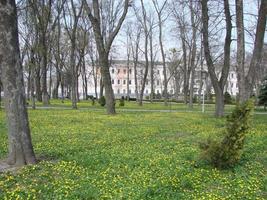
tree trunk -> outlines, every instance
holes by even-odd
[[[54,99],[58,99],[58,91],[60,84],[61,77],[60,72],[61,71],[57,68],[60,66],[57,66],[56,79],[55,87],[53,89],[53,94],[52,95]]]
[[[189,99],[189,108],[192,109],[193,109],[194,92],[195,76],[195,67],[192,68],[190,83]]]
[[[130,69],[130,51],[128,46],[127,48],[127,101],[131,100],[130,99],[130,92],[129,94],[130,90],[129,92],[130,88],[129,84],[130,76],[130,71],[129,73]]]
[[[216,99],[215,102],[215,116],[219,116],[218,117],[224,116],[224,94],[222,89],[221,88],[217,88],[215,94]]]
[[[253,93],[253,91],[255,83],[255,78],[257,70],[259,69],[262,56],[262,52],[264,40],[266,26],[267,14],[267,2],[266,0],[262,0],[261,3],[258,16],[258,20],[257,24],[256,35],[254,44],[254,48],[252,56],[248,73],[245,79],[245,89],[246,93],[244,96],[244,100],[248,100]]]
[[[27,85],[27,91],[26,98],[29,102],[30,98],[30,94],[31,84],[31,79],[32,73],[31,66],[28,66],[28,70]]]
[[[72,74],[71,79],[72,79],[71,84],[71,93],[72,107],[73,109],[77,109],[77,78],[75,58],[75,53],[76,43],[75,39],[76,37],[72,35],[71,42],[71,47],[70,62]],[[73,33],[76,34],[76,33],[77,32]]]
[[[190,10],[191,22],[192,32],[193,30],[192,37],[192,51],[190,59],[191,78],[190,82],[190,86],[189,103],[189,108],[192,109],[193,109],[193,105],[194,91],[195,73],[196,63],[196,58],[197,44],[196,46],[197,28],[198,28],[195,21],[195,9],[194,9],[192,0],[190,0],[190,5],[189,3]]]
[[[245,58],[245,45],[244,30],[243,11],[243,0],[236,0],[236,17],[237,37],[237,71],[238,87],[239,91],[238,98],[239,102],[243,103],[246,99],[245,82],[245,70],[244,66]]]
[[[35,87],[36,85],[35,89],[36,91],[35,90],[36,94],[36,99],[40,102],[42,102],[42,96],[41,83],[40,70],[40,66],[36,66],[37,68],[35,71]]]
[[[0,63],[2,74],[2,79],[5,97],[5,106],[8,125],[9,154],[8,154],[7,164],[11,165],[20,166],[27,164],[32,164],[36,163],[36,160],[32,145],[25,98],[25,92],[23,78],[23,71],[20,59],[20,54],[18,36],[18,31],[16,7],[15,0],[8,1],[0,1],[0,30],[1,34],[0,41]]]
[[[116,114],[115,107],[115,102],[114,93],[112,87],[111,78],[109,70],[109,65],[108,56],[107,54],[105,55],[100,55],[100,60],[102,65],[101,69],[101,73],[103,78],[103,83],[105,90],[106,106],[107,110],[107,114],[112,114],[110,115]]]
[[[41,47],[42,45],[41,54],[42,55],[41,62],[41,70],[42,78],[41,76],[42,84],[42,101],[45,106],[49,105],[49,97],[47,89],[47,56],[48,52],[47,51],[47,43],[45,35],[45,33],[42,33],[41,38]]]
[[[184,99],[184,103],[187,104],[188,102],[188,92],[187,77],[187,52],[186,47],[185,40],[186,39],[182,38],[182,42],[183,56],[183,71],[184,75],[183,80],[184,78],[183,83],[183,87]]]
[[[101,75],[100,82],[100,88],[99,97],[102,98],[100,97],[104,96],[104,88],[103,79]]]
[[[1,96],[2,90],[2,84],[0,80],[0,110],[2,110],[2,94]],[[0,74],[0,76],[1,76],[1,75]]]
[[[210,51],[209,40],[209,22],[208,9],[207,0],[203,0],[201,1],[202,9],[202,16],[203,30],[202,28],[203,36],[203,40],[204,52],[208,69],[208,70],[211,80],[215,92],[216,100],[216,105],[215,116],[218,117],[222,117],[224,113],[224,97],[223,93],[224,91],[224,87],[226,83],[229,72],[230,62],[230,56],[231,36],[231,32],[232,28],[230,11],[229,4],[228,0],[224,0],[224,9],[226,20],[226,34],[224,48],[224,65],[222,69],[221,76],[220,80],[219,81],[216,75],[214,63],[213,63]]]
[[[154,60],[153,45],[153,34],[151,29],[150,38],[149,36],[150,42],[150,78],[151,88],[150,101],[152,104],[154,97]]]

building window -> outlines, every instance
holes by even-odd
[[[117,83],[120,84],[120,80],[118,79]]]
[[[146,80],[146,85],[148,85],[148,80]]]
[[[146,90],[146,94],[148,94],[148,90]]]
[[[131,94],[131,90],[129,90],[129,94]]]
[[[129,80],[129,85],[131,85],[131,80]]]
[[[120,69],[119,68],[117,73],[119,74],[120,73]]]
[[[160,71],[158,69],[157,72],[158,76],[160,73]]]
[[[170,90],[170,94],[173,94],[173,90]]]
[[[125,85],[126,84],[126,80],[123,80],[123,84]]]
[[[143,74],[143,70],[141,70],[140,73]]]
[[[112,72],[113,75],[115,70],[114,69],[111,70]]]
[[[234,74],[233,73],[231,74],[232,78],[234,78]]]
[[[129,74],[133,73],[132,72],[131,68],[130,70],[129,68]]]
[[[125,69],[124,68],[123,73],[126,74],[127,70]]]
[[[117,92],[117,94],[120,94],[120,89],[118,89]]]
[[[112,79],[112,84],[114,84],[114,79]]]
[[[159,85],[159,80],[157,80],[157,85]]]
[[[126,90],[124,88],[123,90],[123,94],[126,94]]]
[[[159,90],[157,90],[157,94],[159,94]]]

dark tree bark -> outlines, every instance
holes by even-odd
[[[230,62],[230,55],[231,37],[232,25],[231,21],[231,17],[228,0],[224,0],[224,11],[226,19],[226,34],[224,48],[224,65],[221,72],[221,76],[219,80],[216,74],[215,69],[215,68],[210,51],[209,38],[209,30],[208,25],[209,27],[208,5],[207,4],[208,0],[203,0],[201,1],[202,9],[202,16],[203,30],[202,28],[203,36],[203,40],[204,52],[206,61],[208,68],[208,70],[211,80],[215,93],[216,98],[215,107],[215,116],[220,117],[224,116],[224,87],[226,83],[229,72]]]
[[[240,102],[242,102],[246,99],[245,83],[245,71],[244,67],[245,59],[245,44],[244,29],[243,10],[243,0],[236,0],[236,15],[237,43],[237,74],[238,82],[239,96],[238,98]]]
[[[2,110],[2,95],[1,97],[2,89],[2,83],[0,79],[0,110]],[[1,79],[1,75],[0,73],[0,77]]]
[[[241,101],[244,101],[250,98],[253,93],[257,71],[258,70],[260,69],[260,66],[262,55],[263,46],[265,33],[266,29],[267,11],[267,2],[266,0],[262,0],[260,6],[258,17],[256,33],[256,35],[254,43],[254,48],[252,56],[250,63],[249,70],[247,75],[245,78],[245,89],[240,88],[243,92],[244,89],[245,92],[244,99],[241,99]]]
[[[5,108],[7,117],[8,125],[9,154],[6,162],[10,165],[19,166],[36,163],[36,160],[32,145],[29,125],[25,99],[25,93],[23,81],[23,74],[20,56],[17,19],[16,6],[15,0],[0,0],[0,62],[2,79],[5,97]]]
[[[113,30],[110,30],[110,34],[109,34],[108,38],[104,38],[103,32],[101,30],[101,24],[100,11],[99,0],[93,0],[93,13],[90,7],[88,5],[86,0],[82,0],[84,1],[86,10],[87,10],[88,16],[92,24],[98,52],[99,56],[99,59],[101,67],[101,74],[103,79],[103,83],[105,90],[106,103],[107,113],[112,115],[116,113],[115,108],[115,99],[111,81],[111,76],[109,70],[109,55],[112,44],[120,29],[124,21],[128,11],[129,4],[129,0],[125,0],[123,11],[123,13],[120,17],[118,23],[114,28]],[[107,42],[103,41],[106,40]]]
[[[226,83],[229,72],[230,64],[230,56],[231,36],[232,28],[231,17],[228,0],[224,0],[224,11],[226,19],[226,34],[224,48],[224,65],[222,69],[221,76],[220,80],[218,79],[216,74],[214,64],[211,55],[210,51],[209,38],[209,30],[208,25],[209,27],[208,5],[207,4],[208,0],[203,0],[201,1],[202,7],[202,16],[203,30],[202,28],[203,36],[203,43],[205,56],[208,68],[208,70],[211,80],[215,93],[216,98],[215,105],[215,116],[218,117],[222,117],[224,114],[224,87]]]

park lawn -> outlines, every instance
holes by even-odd
[[[42,160],[38,165],[25,167],[14,174],[8,173],[0,175],[0,199],[115,199],[203,199],[267,199],[267,115],[254,115],[253,128],[247,136],[244,152],[240,164],[231,170],[217,170],[198,160],[200,152],[197,144],[209,137],[216,138],[222,134],[224,127],[225,119],[216,119],[210,114],[177,112],[173,113],[145,112],[120,112],[114,116],[107,116],[103,110],[54,110],[30,110],[29,114],[34,146],[38,158]],[[0,111],[0,159],[6,155],[7,131],[3,112]]]
[[[150,103],[149,101],[145,101],[143,102],[144,106],[139,106],[137,102],[133,101],[127,102],[129,101],[125,101],[125,106],[121,107],[120,105],[119,107],[119,100],[117,100],[116,103],[116,108],[120,110],[132,109],[137,110],[165,110],[190,112],[193,111],[201,112],[202,110],[202,104],[200,105],[196,103],[194,104],[193,109],[190,109],[189,106],[184,104],[185,103],[168,102],[167,106],[164,105],[164,102],[156,102]],[[105,107],[101,107],[97,101],[96,100],[94,105],[92,105],[92,100],[80,100],[77,104],[79,109],[105,109]],[[72,104],[70,99],[65,99],[62,103],[62,100],[56,99],[51,99],[50,101],[50,105],[47,106],[50,107],[56,107],[67,108],[71,108]],[[214,112],[215,106],[215,104],[205,104],[205,111],[208,112]],[[234,105],[225,105],[225,112],[229,112],[234,109]],[[38,102],[36,103],[37,107],[43,107],[43,106],[42,102]],[[29,102],[29,106],[31,106],[31,102]],[[264,109],[259,109],[262,110]]]

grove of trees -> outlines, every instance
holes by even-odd
[[[107,114],[116,114],[115,101],[110,72],[110,66],[115,55],[121,59],[127,58],[128,64],[133,63],[135,75],[135,92],[139,105],[143,104],[144,93],[147,82],[150,82],[151,90],[150,98],[153,102],[157,74],[155,67],[158,62],[162,63],[164,76],[163,95],[165,106],[167,103],[168,93],[167,89],[171,79],[175,82],[175,96],[180,96],[179,91],[182,86],[184,103],[188,104],[191,109],[193,104],[196,67],[201,68],[201,72],[205,71],[204,67],[207,66],[207,73],[210,80],[210,88],[213,88],[215,95],[215,115],[219,117],[224,116],[224,94],[230,69],[236,67],[239,93],[237,99],[241,102],[248,100],[257,90],[257,86],[263,78],[264,73],[257,73],[261,71],[266,71],[266,66],[262,66],[262,58],[266,28],[267,0],[258,0],[258,8],[255,3],[256,14],[252,20],[253,28],[246,26],[245,19],[253,14],[245,13],[244,0],[235,0],[235,7],[230,0],[217,1],[205,0],[154,0],[150,1],[138,0],[69,0],[60,0],[56,1],[48,0],[27,0],[23,1],[7,0],[0,0],[0,56],[1,82],[3,87],[8,124],[9,138],[9,150],[8,163],[12,165],[21,165],[35,163],[36,159],[32,147],[25,100],[30,100],[35,109],[35,99],[47,106],[51,98],[70,98],[72,102],[72,108],[77,109],[77,103],[80,97],[78,91],[79,78],[82,78],[84,96],[87,98],[89,76],[93,77],[95,89],[95,97],[100,98],[105,95]],[[201,87],[209,86],[200,73]],[[119,44],[121,40],[127,41],[124,46]],[[96,89],[100,79],[100,91]],[[175,44],[169,44],[171,40],[175,40]],[[138,74],[138,68],[142,69],[142,73]],[[137,78],[142,80],[140,86]],[[201,94],[201,88],[199,94],[199,101]],[[124,56],[122,52],[128,52]]]

